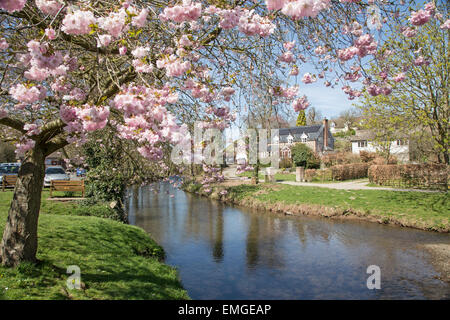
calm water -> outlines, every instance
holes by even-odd
[[[340,221],[309,217],[289,217],[253,211],[226,205],[177,190],[167,183],[159,183],[129,191],[128,206],[130,223],[142,227],[165,249],[167,257],[165,262],[178,268],[182,283],[193,299],[419,299],[450,299],[450,285],[436,279],[437,273],[431,264],[429,254],[417,246],[426,243],[450,243],[450,235],[362,222]],[[381,269],[381,290],[368,290],[366,286],[367,275],[366,270],[369,265],[378,265]]]

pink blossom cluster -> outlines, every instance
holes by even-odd
[[[275,87],[270,89],[270,93],[277,97],[280,97],[285,98],[289,100],[293,99],[298,93],[298,86],[292,86],[294,87],[289,87],[285,88],[281,87]]]
[[[62,3],[58,0],[35,0],[36,5],[44,14],[48,14],[54,16],[58,13],[63,6],[64,4]]]
[[[292,103],[292,106],[295,112],[299,112],[300,110],[304,110],[309,107],[309,103],[306,96],[303,96],[303,97],[295,99]]]
[[[199,19],[202,11],[202,7],[201,3],[197,3],[190,0],[183,0],[183,3],[180,5],[176,5],[172,7],[166,7],[160,15],[162,21],[172,20],[175,22],[180,23],[186,21],[193,21]]]
[[[6,50],[9,46],[9,45],[5,38],[1,38],[0,41],[0,50]]]
[[[112,36],[116,38],[120,37],[122,33],[127,31],[129,27],[126,23],[127,15],[126,9],[122,8],[117,12],[112,12],[106,17],[101,17],[97,19],[99,27],[107,32]]]
[[[314,18],[318,15],[321,10],[327,9],[330,5],[331,0],[298,0],[294,1],[286,2],[281,10],[284,14],[290,17],[294,20],[297,20],[303,18],[310,17]]]
[[[76,108],[76,114],[78,118],[81,122],[84,130],[87,131],[93,131],[104,128],[108,120],[110,112],[109,107],[105,106],[93,106],[86,104],[80,108]]]
[[[408,27],[404,29],[402,33],[405,37],[411,38],[416,36],[417,35],[417,31],[414,28]]]
[[[239,23],[238,25],[239,31],[249,36],[258,35],[262,37],[266,37],[273,33],[275,29],[275,25],[266,17],[262,17],[257,14],[252,10],[243,10],[239,19]]]
[[[405,72],[404,74],[403,72],[398,74],[392,79],[396,82],[400,82],[404,80],[405,80],[406,76],[405,77]]]
[[[431,17],[431,13],[427,10],[420,9],[418,12],[413,11],[409,20],[411,23],[412,24],[416,26],[420,26],[425,24],[429,21]]]
[[[236,90],[231,87],[227,86],[227,87],[222,88],[221,93],[222,96],[225,101],[230,101],[231,97],[235,92],[235,91]]]
[[[348,99],[351,100],[355,99],[356,97],[360,97],[362,93],[360,91],[352,89],[350,86],[346,85],[347,86],[342,87],[343,92],[348,95]]]
[[[181,76],[188,71],[191,67],[191,63],[188,61],[184,61],[176,56],[174,55],[170,55],[170,56],[157,60],[157,67],[161,69],[164,68],[166,71],[166,75],[170,77],[177,77]]]
[[[67,34],[80,35],[89,34],[91,30],[91,25],[96,25],[96,19],[94,15],[91,11],[86,11],[78,10],[74,12],[66,14],[62,22],[61,30]]]
[[[32,104],[40,100],[45,99],[47,92],[44,87],[40,85],[32,86],[21,84],[17,84],[9,89],[9,93],[14,99],[20,102],[28,104]]]
[[[9,12],[9,13],[13,13],[13,12],[22,10],[25,5],[27,1],[28,0],[0,0],[0,8]]]
[[[305,73],[302,79],[302,82],[306,84],[310,84],[318,80],[316,78],[315,76],[310,74],[311,73]]]
[[[392,91],[392,88],[388,85],[383,86],[381,87],[375,84],[372,84],[367,87],[367,89],[368,93],[373,96],[377,96],[381,94],[388,96]]]
[[[216,95],[213,89],[211,89],[207,86],[206,85],[199,82],[195,82],[193,79],[189,78],[184,83],[183,90],[190,90],[193,97],[201,100],[202,102],[209,103],[215,100],[216,99]]]
[[[297,66],[295,64],[290,71],[289,75],[293,76],[297,76],[299,74],[299,70]]]
[[[35,147],[35,141],[30,139],[23,139],[23,140],[15,145],[16,146],[16,150],[15,151],[18,156],[22,156],[28,151]]]
[[[246,163],[245,163],[238,165],[236,169],[236,174],[238,174],[238,175],[242,173],[254,170],[254,168]]]
[[[279,61],[289,63],[295,62],[295,58],[294,54],[290,51],[285,51],[279,58],[278,57]]]
[[[26,133],[28,136],[37,135],[41,132],[40,128],[37,124],[33,123],[29,123],[31,124],[25,124],[24,126],[24,130],[25,130],[28,132]]]
[[[450,19],[447,19],[440,27],[441,29],[445,29],[449,30],[450,28]]]

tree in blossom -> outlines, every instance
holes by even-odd
[[[281,102],[301,109],[305,102],[298,97],[309,83],[322,80],[329,87],[342,82],[344,91],[352,98],[359,97],[361,90],[352,86],[364,75],[364,65],[383,56],[387,52],[381,52],[382,34],[391,32],[388,27],[390,22],[409,19],[408,27],[420,28],[432,22],[441,22],[441,30],[448,30],[447,13],[441,13],[430,4],[411,15],[408,9],[413,1],[386,2],[342,0],[250,1],[203,1],[155,2],[143,0],[102,1],[30,0],[0,0],[0,87],[0,123],[5,134],[16,141],[16,151],[23,159],[0,248],[2,264],[14,266],[23,261],[35,261],[37,246],[37,226],[44,172],[44,160],[46,156],[70,144],[81,145],[95,132],[109,126],[119,138],[134,141],[140,154],[150,161],[159,162],[164,155],[164,146],[176,144],[188,138],[188,125],[181,122],[186,119],[202,119],[206,128],[226,128],[234,118],[232,110],[234,97],[248,93],[250,73],[259,77],[254,82],[264,83],[257,91],[273,83],[263,95],[269,94],[274,106]],[[367,77],[363,86],[371,93],[389,95],[393,89],[391,85],[374,83]],[[316,66],[318,74],[303,74],[301,64],[307,61]],[[301,86],[290,86],[284,76],[297,78],[301,73],[303,78]],[[413,65],[427,66],[427,60],[419,56]],[[371,10],[368,18],[368,12],[375,4],[379,10]]]

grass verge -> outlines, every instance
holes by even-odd
[[[140,228],[108,219],[91,216],[77,216],[77,203],[47,201],[48,191],[43,191],[38,233],[39,239],[38,264],[25,263],[15,268],[7,268],[0,266],[0,299],[189,299],[187,293],[182,287],[176,270],[162,262],[164,250]],[[67,277],[66,270],[69,265],[80,266],[82,290],[69,290],[66,285]],[[0,232],[3,232],[12,192],[0,192]]]
[[[263,184],[254,185],[244,184],[228,187],[216,185],[208,195],[198,186],[186,184],[185,190],[209,196],[220,200],[258,209],[298,215],[313,215],[337,218],[355,218],[387,224],[393,224],[425,230],[444,232],[450,232],[450,198],[448,193],[437,193],[405,192],[382,190],[341,190],[317,187],[295,186],[280,184]],[[225,189],[229,192],[225,195],[220,195],[220,191]]]

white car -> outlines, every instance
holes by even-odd
[[[59,166],[54,166],[50,167],[47,167],[45,171],[44,184],[45,187],[49,187],[51,185],[51,181],[54,180],[66,180],[66,181],[70,180],[70,176],[66,173],[63,167]]]

